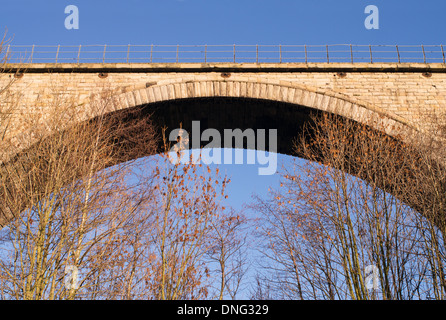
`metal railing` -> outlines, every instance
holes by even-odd
[[[0,58],[8,58],[9,63],[184,63],[188,62],[205,63],[227,62],[234,63],[331,63],[337,62],[350,63],[402,63],[406,62],[431,63],[445,63],[445,51],[443,45],[363,45],[343,44],[321,45],[205,45],[134,45],[80,45],[76,46],[62,45],[9,45],[4,48]]]

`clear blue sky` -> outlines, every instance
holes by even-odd
[[[331,44],[342,43],[365,44],[446,44],[445,38],[446,22],[444,15],[446,11],[446,0],[306,0],[158,0],[91,0],[87,1],[61,0],[47,0],[43,1],[27,0],[1,0],[0,13],[0,31],[8,27],[9,35],[14,37],[13,44],[18,45],[44,44],[48,45],[61,44],[67,45],[106,44],[288,44]],[[261,193],[267,190],[268,185],[277,183],[277,176],[257,176],[257,166],[249,165],[234,165],[224,167],[232,177],[231,191],[233,204],[237,206],[249,198],[253,191]],[[368,30],[364,27],[365,7],[371,4],[379,7],[380,21],[379,30]],[[65,17],[64,8],[71,4],[78,6],[80,15],[79,30],[67,30],[64,26]]]
[[[77,0],[47,0],[43,1],[17,0],[12,1],[2,0],[0,11],[0,28],[8,27],[11,34],[15,36],[14,44],[144,44],[148,43],[163,44],[257,44],[324,44],[328,43],[387,44],[438,44],[444,40],[446,2],[441,0],[306,0],[156,0]],[[380,30],[365,30],[364,25],[364,8],[370,4],[378,6],[380,13]],[[80,13],[80,30],[65,30],[64,25],[65,14],[63,9],[70,4],[78,5]]]

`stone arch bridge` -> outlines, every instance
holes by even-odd
[[[0,76],[0,89],[15,80],[7,91],[16,98],[16,106],[11,117],[9,136],[20,135],[27,131],[25,119],[38,115],[44,119],[54,92],[61,93],[76,104],[83,115],[78,118],[86,120],[95,116],[95,112],[91,107],[95,97],[105,90],[111,92],[116,103],[106,112],[114,112],[140,106],[156,109],[159,123],[175,129],[181,122],[186,130],[193,120],[201,120],[202,128],[249,128],[278,128],[278,152],[290,154],[290,139],[296,136],[298,129],[308,116],[309,110],[318,110],[335,114],[358,122],[386,128],[386,133],[392,136],[408,130],[423,130],[431,126],[428,115],[444,112],[446,105],[446,65],[439,63],[363,63],[222,63],[112,64],[108,63],[62,64],[10,64],[6,66],[6,72]],[[0,226],[8,214],[3,212],[4,218],[0,218]]]

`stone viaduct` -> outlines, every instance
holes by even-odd
[[[226,63],[204,64],[199,63],[145,64],[96,64],[86,63],[84,64],[8,64],[6,76],[0,77],[0,85],[4,85],[9,80],[15,76],[16,80],[10,91],[20,93],[20,100],[15,117],[20,124],[20,118],[32,114],[45,114],[45,109],[54,92],[63,93],[73,99],[77,105],[84,105],[83,110],[88,114],[88,104],[93,96],[107,89],[114,93],[119,102],[118,109],[159,102],[174,101],[195,98],[236,98],[280,102],[331,112],[359,121],[377,114],[390,121],[420,128],[427,125],[423,116],[443,110],[446,105],[446,68],[445,64],[397,63],[382,64],[340,63],[306,63],[254,64],[246,63],[238,64]],[[228,128],[234,127],[229,121]]]
[[[81,64],[38,64],[9,64],[0,79],[0,89],[13,79],[15,83],[8,89],[16,98],[17,106],[12,113],[9,136],[26,133],[26,119],[37,115],[44,119],[54,92],[61,93],[76,104],[83,120],[94,117],[96,112],[90,107],[96,96],[105,90],[111,92],[116,102],[107,112],[118,111],[140,106],[158,110],[159,122],[173,129],[181,123],[186,130],[192,120],[202,120],[202,131],[207,127],[221,128],[278,128],[278,152],[290,153],[290,139],[297,135],[297,129],[307,117],[310,109],[330,112],[363,123],[374,125],[384,124],[388,135],[394,135],[404,130],[423,130],[432,125],[429,120],[429,115],[445,112],[446,105],[446,65],[439,63],[363,63],[196,63],[140,64],[136,63],[100,64],[89,63]]]

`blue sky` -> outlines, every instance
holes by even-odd
[[[7,27],[9,36],[13,36],[13,45],[38,45],[135,44],[333,44],[342,43],[365,44],[441,44],[445,42],[446,21],[444,17],[446,2],[441,0],[366,0],[232,0],[96,0],[92,1],[56,0],[35,1],[27,0],[2,1],[0,12],[0,31]],[[249,198],[252,192],[264,193],[271,184],[277,184],[277,176],[258,176],[257,165],[230,165],[222,167],[232,178],[232,202],[236,207]],[[379,8],[380,30],[367,30],[364,26],[364,21],[367,16],[364,12],[365,6],[372,4]],[[78,30],[67,30],[64,25],[66,16],[64,12],[66,5],[75,5],[79,8],[80,22]],[[285,157],[279,156],[279,165],[286,164]]]
[[[2,0],[0,15],[0,29],[8,27],[10,34],[14,36],[14,44],[145,44],[149,43],[162,44],[304,44],[348,43],[367,44],[438,44],[444,40],[443,32],[446,26],[444,15],[446,3],[440,0],[308,0],[147,0],[96,0],[92,1],[56,0],[35,1],[27,0],[18,0],[10,1]],[[364,28],[364,8],[370,4],[376,5],[380,12],[380,30],[368,30]],[[71,4],[78,6],[80,13],[80,30],[68,30],[64,29],[65,7]]]

